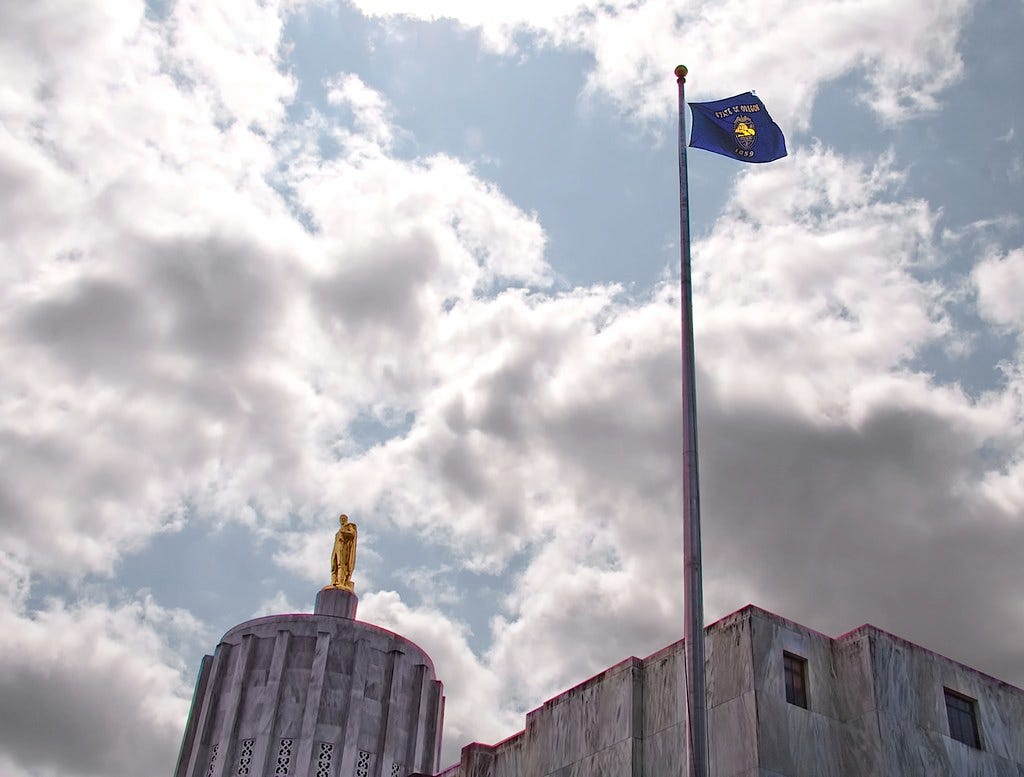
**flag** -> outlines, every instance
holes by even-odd
[[[716,101],[699,103],[689,103],[692,116],[690,147],[701,148],[746,162],[757,163],[769,162],[787,155],[784,134],[772,119],[762,102],[750,91],[736,96]]]

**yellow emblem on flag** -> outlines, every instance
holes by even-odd
[[[736,142],[743,150],[749,150],[754,144],[756,136],[756,132],[754,123],[748,116],[740,115],[733,121],[733,131]]]

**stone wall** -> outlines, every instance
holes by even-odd
[[[861,641],[838,642],[820,633],[766,612],[749,607],[734,616],[741,619],[750,633],[752,686],[755,698],[757,771],[731,772],[727,770],[720,771],[720,777],[753,774],[769,777],[879,777],[884,774],[879,742],[871,677],[870,655]],[[786,652],[806,660],[807,708],[791,704],[786,699],[783,656]]]
[[[882,747],[889,774],[910,777],[950,777],[964,775],[975,777],[1024,777],[1024,691],[877,629],[866,627],[858,631],[862,638],[870,641]],[[981,748],[977,749],[950,737],[944,692],[947,688],[976,700]]]
[[[750,605],[707,628],[706,648],[711,777],[1024,777],[1024,692],[868,625],[835,639]],[[495,745],[474,743],[463,748],[460,762],[441,773],[445,777],[683,777],[685,768],[685,690],[683,642],[678,642],[644,659],[630,658],[554,698],[527,714],[524,730]],[[982,749],[973,748],[950,737],[944,701],[944,687],[977,700]],[[787,652],[806,661],[807,708],[786,702],[783,656]]]
[[[682,642],[667,647],[645,660],[630,658],[554,698],[527,714],[525,729],[494,746],[474,743],[463,748],[459,763],[443,772],[443,777],[537,777],[554,774],[563,777],[602,775],[621,777],[642,777],[647,762],[663,764],[664,774],[683,775],[682,709],[678,690],[684,670]]]

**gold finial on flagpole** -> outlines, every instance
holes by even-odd
[[[675,68],[674,73],[680,81],[685,82],[686,75],[688,74],[688,68],[684,65],[679,65]]]

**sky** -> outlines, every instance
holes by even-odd
[[[710,101],[754,89],[787,135],[788,157],[753,166],[692,149],[689,159],[706,621],[752,603],[834,636],[868,622],[1019,686],[1024,685],[1024,197],[1023,3],[1018,0],[556,0],[485,3],[462,0],[44,0],[0,3],[0,627],[0,773],[12,777],[126,777],[172,773],[200,660],[230,627],[255,615],[311,611],[316,590],[328,582],[331,540],[341,511],[359,525],[359,618],[407,635],[431,654],[447,695],[443,763],[471,741],[494,742],[522,728],[524,711],[629,655],[644,656],[683,635],[676,64],[688,65],[687,98]]]

